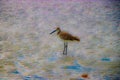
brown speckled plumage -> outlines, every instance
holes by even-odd
[[[57,34],[58,34],[60,38],[64,40],[75,41],[80,41],[80,39],[78,37],[74,36],[67,32],[61,31],[61,29],[59,28],[57,28],[58,32]]]

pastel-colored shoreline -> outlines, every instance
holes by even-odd
[[[119,24],[119,0],[0,0],[0,80],[87,80],[85,79],[94,80],[119,80],[120,71],[119,62],[120,61],[119,56],[120,41],[119,36],[120,36],[119,31],[120,31]],[[68,53],[67,55],[63,55],[64,43],[58,36],[57,38],[57,33],[50,35],[49,33],[58,27],[63,31],[66,31],[70,33],[79,37],[81,42],[69,42]]]

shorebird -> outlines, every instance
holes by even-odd
[[[67,32],[63,31],[61,31],[61,30],[58,26],[55,30],[50,33],[51,34],[55,32],[57,32],[57,34],[64,42],[64,46],[63,55],[67,55],[68,40],[69,41],[80,41],[80,39],[78,37],[74,36],[71,34]]]

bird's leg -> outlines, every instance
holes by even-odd
[[[64,42],[64,46],[63,55],[67,55],[67,51],[68,43],[66,42]]]
[[[68,43],[66,41],[65,48],[66,54],[67,56],[67,51]]]
[[[65,49],[66,45],[64,41],[64,45],[63,56],[65,53]]]

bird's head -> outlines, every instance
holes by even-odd
[[[51,34],[55,32],[60,32],[61,31],[59,27],[58,27],[49,34]]]

